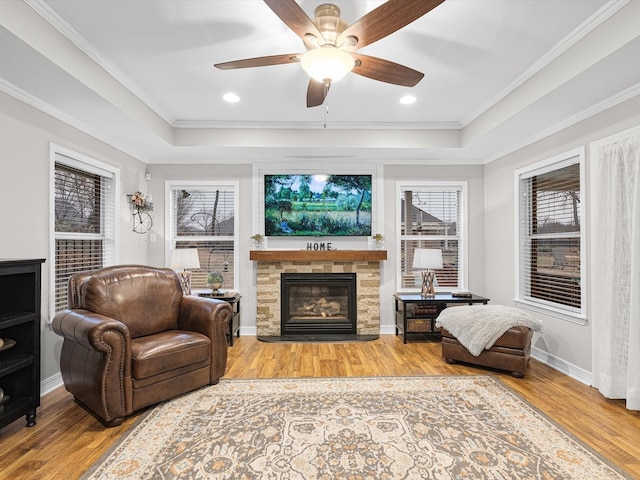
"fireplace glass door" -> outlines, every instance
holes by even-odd
[[[355,334],[357,326],[356,317],[356,274],[350,273],[331,273],[327,274],[313,273],[282,273],[281,278],[281,289],[282,293],[281,306],[281,335],[312,334]]]

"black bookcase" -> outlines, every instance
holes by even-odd
[[[41,265],[45,259],[13,260],[0,259],[0,337],[3,341],[0,350],[0,386],[3,395],[0,401],[0,429],[25,414],[27,427],[36,424],[36,410],[40,403],[40,336],[41,302]]]

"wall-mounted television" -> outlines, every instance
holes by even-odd
[[[284,175],[264,175],[264,188],[265,236],[370,236],[372,221],[372,175],[286,174]]]

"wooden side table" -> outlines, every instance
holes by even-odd
[[[218,294],[211,289],[203,289],[201,290],[192,290],[192,293],[200,297],[211,298],[225,301],[231,305],[233,310],[232,316],[229,322],[229,329],[228,333],[229,343],[230,347],[234,345],[234,337],[239,337],[239,332],[241,315],[240,304],[241,296],[238,292],[222,291]]]
[[[475,303],[487,304],[490,299],[473,294],[469,297],[462,297],[454,296],[450,293],[438,293],[433,297],[423,297],[419,294],[406,294],[398,293],[394,295],[395,305],[395,310],[396,336],[402,331],[404,344],[408,343],[407,342],[408,333],[419,333],[437,336],[440,339],[440,332],[436,329],[435,324],[436,319],[440,313],[450,304],[466,304],[471,305]]]

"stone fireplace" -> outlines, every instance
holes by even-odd
[[[282,337],[282,307],[281,302],[282,292],[281,275],[286,273],[301,274],[355,274],[355,315],[357,320],[354,334],[361,336],[378,336],[380,328],[380,261],[386,260],[386,251],[379,250],[367,251],[344,250],[340,251],[270,250],[252,250],[250,254],[250,259],[257,262],[257,301],[256,324],[258,337]]]

